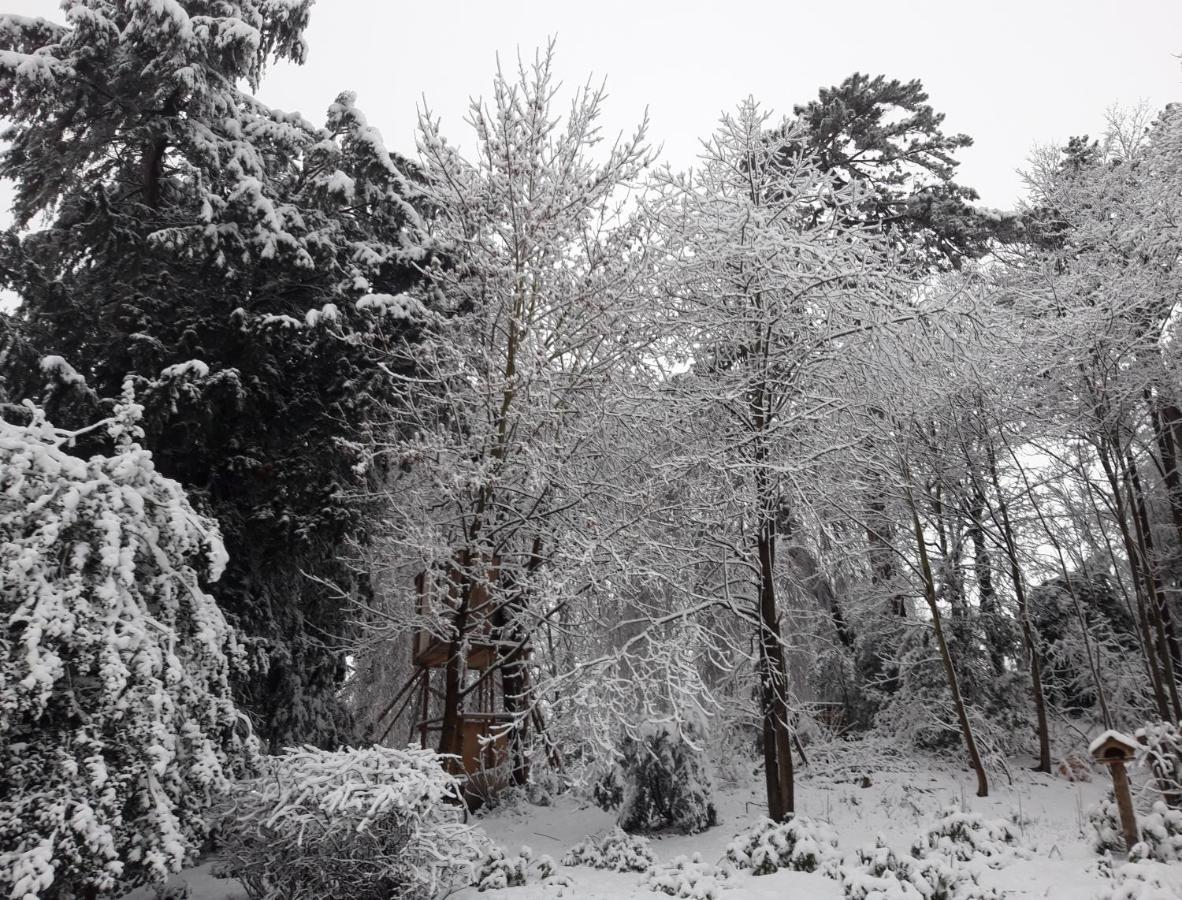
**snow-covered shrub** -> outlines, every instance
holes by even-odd
[[[237,648],[231,629],[200,579],[217,580],[226,559],[217,526],[194,511],[179,484],[157,473],[150,453],[138,446],[140,410],[128,393],[105,426],[115,440],[116,453],[83,460],[65,452],[73,436],[53,428],[34,407],[27,425],[0,423],[0,780],[0,895],[29,899],[121,892],[141,882],[164,880],[193,854],[206,836],[206,810],[251,761],[255,744],[231,699],[228,677]]]
[[[504,850],[498,847],[492,847],[480,862],[477,868],[474,882],[478,891],[493,890],[524,886],[532,880],[544,881],[551,878],[555,873],[556,865],[551,857],[544,855],[534,861],[531,847],[523,846],[516,857],[509,858]]]
[[[1138,815],[1137,820],[1140,840],[1130,851],[1130,860],[1149,859],[1165,862],[1182,861],[1182,810],[1170,807],[1160,800],[1154,802],[1150,812]]]
[[[501,847],[492,847],[480,862],[475,875],[474,882],[478,891],[493,890],[523,886],[527,883],[530,860],[529,848],[523,847],[516,857],[509,858]]]
[[[850,900],[990,900],[998,895],[990,889],[982,889],[977,883],[975,876],[944,856],[934,853],[919,859],[897,856],[880,839],[872,850],[861,849],[858,853],[859,864],[842,871],[844,896]]]
[[[681,855],[670,862],[654,868],[646,880],[651,889],[678,898],[687,898],[691,900],[721,900],[724,883],[731,873],[728,868],[715,866],[702,862],[700,854],[695,853],[691,860]]]
[[[1170,722],[1154,722],[1146,724],[1137,730],[1135,735],[1142,749],[1138,751],[1138,765],[1152,771],[1158,793],[1170,803],[1182,803],[1182,729]]]
[[[1016,836],[1008,823],[999,819],[988,820],[978,813],[962,811],[953,807],[946,810],[937,822],[925,831],[912,848],[912,855],[919,859],[934,852],[956,861],[967,861],[977,857],[989,858],[991,866],[999,866],[1004,858],[1013,856],[1018,850]]]
[[[474,831],[463,824],[458,782],[446,772],[437,753],[412,747],[405,750],[378,747],[329,751],[305,747],[266,760],[262,776],[242,786],[226,809],[221,823],[226,875],[239,879],[252,900],[396,900],[425,897],[469,874],[478,854]]]
[[[1086,816],[1092,836],[1092,847],[1096,852],[1105,853],[1111,851],[1123,852],[1127,850],[1114,798],[1111,789],[1104,798],[1089,809]]]
[[[781,869],[809,872],[819,871],[831,877],[836,877],[841,858],[835,833],[829,826],[802,816],[795,816],[784,822],[778,823],[766,818],[745,833],[736,837],[727,847],[726,857],[739,868],[750,868],[754,875],[766,875]]]
[[[1113,882],[1112,886],[1093,895],[1094,900],[1174,900],[1182,894],[1182,878],[1174,875],[1169,868],[1143,862],[1131,862],[1121,866],[1112,873]]]
[[[620,872],[648,872],[655,865],[655,858],[647,839],[627,834],[616,826],[600,838],[591,836],[568,850],[561,860],[563,865],[581,865]]]
[[[700,832],[718,823],[712,796],[712,787],[702,748],[703,736],[699,727],[690,722],[650,722],[643,726],[638,737],[627,736],[622,743],[620,761],[594,786],[594,800],[604,809],[620,808],[618,823],[621,828],[631,833],[647,833],[668,830],[689,834]]]
[[[858,849],[858,865],[842,869],[843,894],[850,900],[924,900],[924,896],[912,882],[913,871],[912,860],[899,857],[881,842],[881,838],[872,850]]]

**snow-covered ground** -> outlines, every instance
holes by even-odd
[[[853,750],[817,755],[797,774],[797,812],[833,826],[846,865],[856,864],[858,848],[871,848],[879,837],[900,855],[908,854],[913,843],[950,805],[1008,821],[1016,832],[1023,850],[994,869],[977,860],[964,864],[978,875],[981,888],[996,888],[1002,897],[1086,900],[1112,890],[1114,882],[1103,874],[1102,857],[1092,849],[1086,813],[1108,787],[1108,773],[1095,770],[1089,783],[1031,772],[1022,761],[1013,761],[1011,781],[995,772],[989,798],[976,798],[974,775],[928,757],[868,754],[864,745],[853,745]],[[568,792],[549,806],[513,803],[473,819],[510,856],[526,845],[536,858],[547,854],[557,862],[573,844],[613,826],[615,816]],[[654,836],[650,842],[659,864],[698,854],[705,864],[723,861],[728,843],[762,817],[762,770],[754,760],[715,785],[719,825],[699,835]],[[559,866],[556,880],[485,892],[468,887],[449,896],[453,900],[547,900],[562,897],[584,900],[653,900],[667,895],[654,892],[643,874],[614,872],[580,866]],[[725,895],[733,900],[798,898],[837,900],[843,896],[841,882],[825,875],[781,871],[762,877],[740,870],[725,881]],[[236,883],[212,878],[208,863],[183,875],[192,887],[192,900],[239,900],[243,895]],[[1144,896],[1182,896],[1182,865],[1151,864],[1160,877],[1173,882],[1166,892]],[[151,892],[138,892],[127,899],[146,900]]]

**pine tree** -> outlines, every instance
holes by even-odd
[[[146,440],[163,472],[179,480],[220,523],[232,553],[227,572],[215,590],[218,602],[243,631],[257,667],[236,688],[262,734],[277,746],[296,741],[338,742],[342,721],[335,693],[346,671],[340,645],[349,621],[347,597],[366,586],[338,560],[348,545],[364,538],[364,511],[354,498],[363,478],[359,450],[365,439],[365,408],[390,376],[375,348],[411,337],[409,324],[366,297],[388,297],[409,283],[399,235],[414,214],[403,164],[388,152],[347,93],[331,106],[325,129],[261,104],[250,95],[270,60],[302,61],[310,0],[158,3],[81,0],[66,4],[67,26],[9,16],[0,20],[0,114],[11,122],[0,174],[15,181],[17,229],[44,215],[47,225],[8,234],[0,254],[4,282],[23,298],[17,321],[20,346],[63,357],[83,376],[92,393],[61,385],[42,397],[60,422],[87,421],[131,374],[144,407]],[[4,375],[11,400],[40,393],[40,377],[18,360],[10,354]]]
[[[839,85],[819,90],[818,98],[794,108],[796,137],[785,149],[786,156],[802,152],[815,156],[821,169],[831,174],[840,184],[859,184],[868,191],[854,213],[859,223],[879,228],[909,248],[916,267],[925,271],[959,268],[966,259],[978,258],[987,252],[990,240],[1011,234],[1013,223],[1009,217],[986,214],[972,205],[978,196],[975,190],[956,182],[957,152],[972,145],[972,138],[963,134],[946,135],[942,129],[944,114],[934,110],[920,80],[906,81],[854,73]]]

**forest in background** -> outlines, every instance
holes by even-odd
[[[593,785],[611,801],[620,761],[662,739],[717,759],[744,753],[762,761],[768,818],[791,818],[796,774],[815,742],[872,733],[970,765],[981,797],[1017,764],[1052,772],[1104,729],[1157,728],[1181,754],[1182,374],[1178,344],[1182,194],[1182,110],[1113,111],[1106,133],[1035,153],[1018,210],[985,210],[955,172],[968,135],[947,134],[921,83],[856,73],[779,116],[750,97],[725,114],[686,173],[662,165],[645,122],[620,137],[598,131],[604,88],[559,89],[552,45],[499,68],[457,144],[425,109],[413,159],[391,153],[347,92],[315,123],[254,99],[269,62],[303,61],[310,0],[67,3],[66,23],[0,16],[0,176],[14,184],[13,227],[0,237],[0,284],[21,300],[0,322],[0,592],[6,624],[0,680],[0,883],[42,897],[96,896],[177,869],[205,839],[207,810],[232,782],[286,747],[404,747],[409,739],[463,760],[471,721],[518,787]]]

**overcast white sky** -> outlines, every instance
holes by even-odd
[[[339,90],[351,90],[393,150],[412,151],[416,108],[425,96],[455,142],[467,138],[462,120],[470,95],[487,93],[497,54],[512,63],[519,48],[528,56],[551,35],[558,36],[558,71],[569,88],[591,75],[608,78],[607,128],[629,130],[649,107],[654,141],[665,144],[665,157],[677,167],[688,166],[721,112],[749,93],[783,114],[855,71],[923,81],[937,110],[947,113],[946,130],[969,133],[976,145],[962,155],[961,181],[977,188],[987,206],[1010,207],[1021,192],[1020,169],[1034,144],[1063,143],[1069,135],[1101,130],[1107,107],[1146,100],[1155,108],[1182,97],[1182,0],[1023,0],[876,0],[755,2],[751,0],[601,0],[579,4],[555,0],[437,0],[413,3],[384,0],[320,0],[313,9],[307,65],[276,67],[263,85],[262,100],[318,121]],[[0,0],[6,11],[60,18],[57,0]]]

